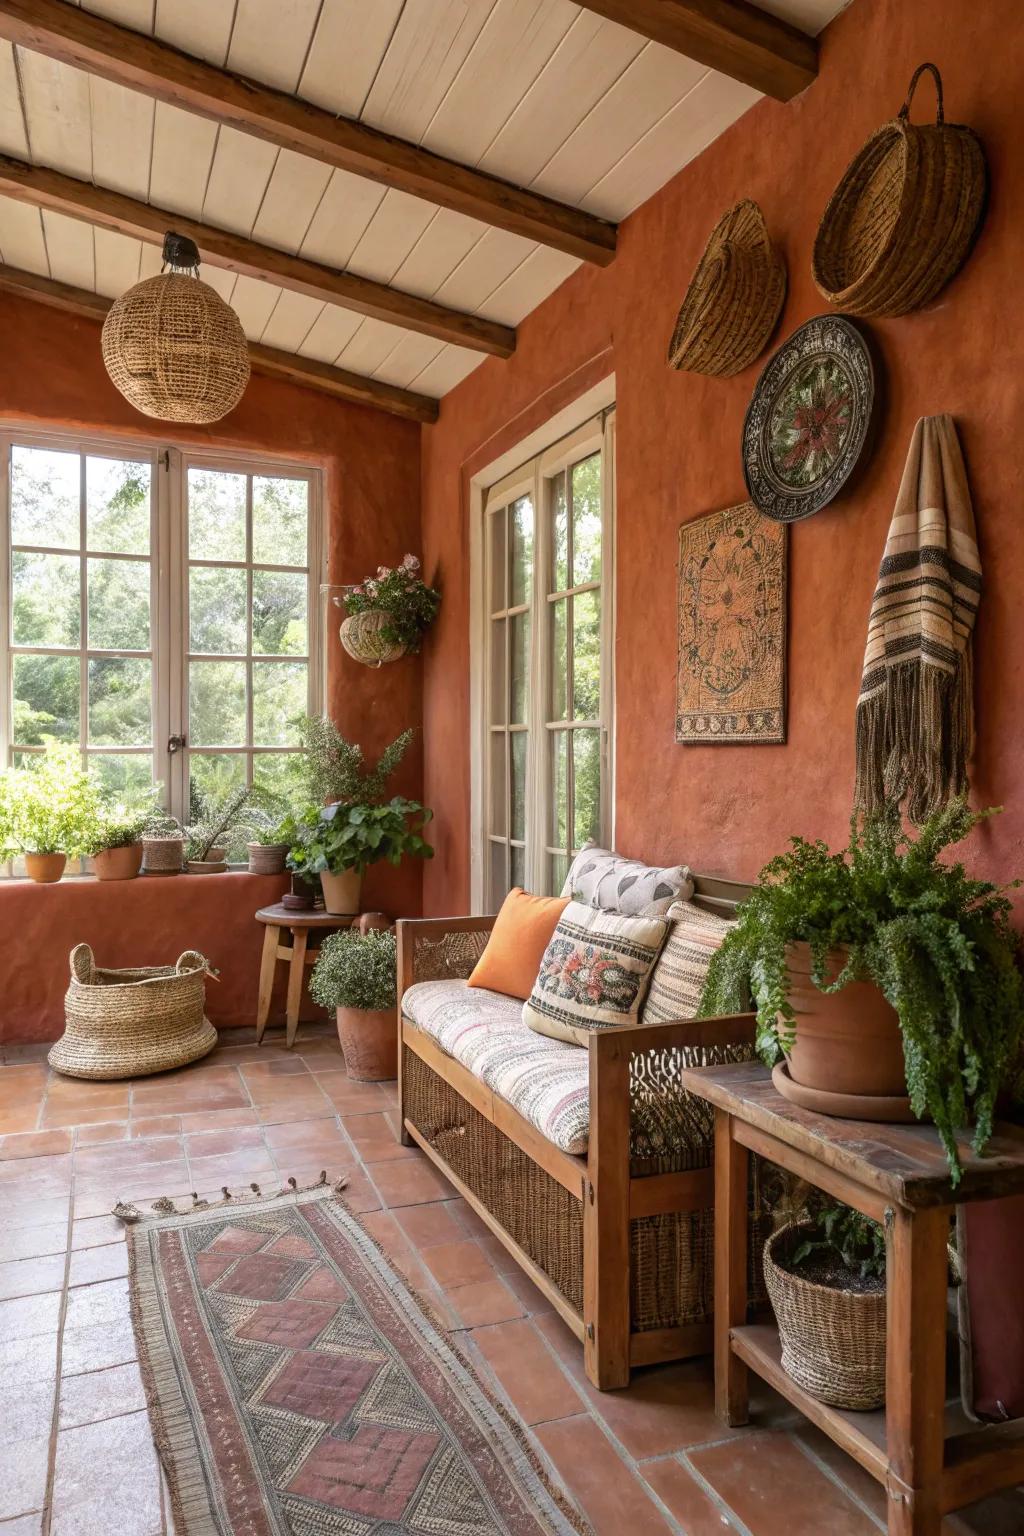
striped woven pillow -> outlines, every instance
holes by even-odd
[[[735,923],[702,910],[689,901],[679,901],[671,907],[667,915],[671,925],[667,940],[655,967],[641,1017],[642,1023],[653,1024],[695,1017],[713,955]]]

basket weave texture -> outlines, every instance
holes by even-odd
[[[816,235],[812,259],[812,276],[824,297],[847,313],[863,316],[901,315],[929,303],[963,266],[980,228],[987,198],[987,169],[982,145],[972,128],[945,122],[941,78],[936,66],[925,62],[914,72],[905,101],[896,118],[873,133],[848,167],[826,207]],[[925,69],[933,75],[937,96],[936,123],[922,126],[910,124],[909,114],[915,87]]]
[[[117,299],[105,318],[102,333],[103,360],[113,384],[144,415],[170,421],[205,425],[219,420],[238,404],[249,380],[250,366],[247,342],[237,315],[216,291],[197,277],[169,271],[140,282]]]
[[[806,1224],[788,1223],[770,1237],[764,1247],[765,1282],[779,1328],[783,1367],[795,1382],[820,1401],[846,1410],[874,1410],[885,1402],[886,1322],[886,1290],[862,1293],[812,1283],[782,1268],[775,1258],[791,1252],[807,1229]]]
[[[673,369],[715,376],[731,376],[751,364],[765,348],[778,321],[786,293],[786,264],[769,239],[759,204],[746,199],[727,211],[712,232],[680,309],[669,348],[668,361]]]
[[[360,663],[376,667],[399,659],[407,653],[402,644],[384,639],[380,631],[389,623],[389,616],[381,610],[368,610],[345,618],[339,631],[342,644],[349,656]]]
[[[114,969],[97,968],[90,945],[80,943],[70,954],[71,980],[65,999],[66,1031],[49,1052],[49,1062],[56,1070],[74,1077],[104,1080],[141,1076],[183,1066],[206,1055],[217,1045],[217,1033],[204,1014],[207,959],[197,951],[186,951],[173,966]]]
[[[174,874],[181,873],[183,866],[184,837],[181,833],[167,836],[145,835],[143,839],[143,873]]]

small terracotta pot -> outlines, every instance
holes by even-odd
[[[390,1080],[397,1078],[398,1048],[398,1036],[396,1012],[392,1009],[377,1011],[373,1010],[338,1007],[336,1011],[338,1036],[345,1060],[347,1074],[352,1080],[371,1082]]]
[[[333,915],[356,916],[360,911],[362,873],[354,868],[338,874],[322,872],[320,877],[326,911]]]
[[[902,1037],[897,1014],[877,986],[869,982],[851,982],[834,995],[821,992],[811,980],[811,950],[805,943],[788,946],[786,959],[790,975],[789,1000],[796,1014],[796,1038],[787,1055],[790,1077],[801,1086],[830,1092],[877,1097],[906,1095],[906,1078]],[[831,980],[838,974],[847,957],[838,949],[830,955],[826,975]]]
[[[249,872],[256,874],[276,875],[284,872],[286,857],[289,845],[285,843],[273,844],[263,844],[251,842],[247,844]]]
[[[143,845],[141,841],[132,844],[101,850],[91,857],[94,875],[101,880],[123,880],[135,878],[139,875],[143,856]]]
[[[214,847],[208,850],[208,856],[206,860],[187,860],[187,871],[192,874],[205,874],[225,872],[227,868],[225,857],[225,849],[221,847]]]
[[[54,883],[60,881],[65,870],[67,859],[65,853],[49,853],[25,852],[24,857],[27,876],[37,883]]]

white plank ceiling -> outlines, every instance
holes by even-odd
[[[564,0],[89,0],[87,9],[253,78],[606,218],[620,220],[650,196],[759,98],[756,92]],[[0,42],[0,150],[306,256],[509,325],[516,325],[579,265],[573,258],[162,104],[29,51]],[[249,338],[433,396],[441,397],[482,361],[482,355],[206,265],[202,275],[235,307]],[[0,196],[0,260],[113,298],[160,267],[159,248]],[[843,0],[761,0],[762,6],[815,34],[847,1]]]

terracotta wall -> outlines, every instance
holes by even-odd
[[[516,354],[508,363],[489,361],[444,400],[439,423],[423,433],[423,510],[425,555],[443,574],[446,606],[427,651],[424,685],[425,793],[446,831],[443,855],[425,875],[426,912],[469,909],[468,477],[518,442],[596,380],[614,371],[617,382],[617,844],[624,852],[748,879],[794,833],[844,839],[852,794],[854,715],[870,599],[912,428],[919,415],[948,411],[956,418],[969,465],[986,583],[976,638],[979,741],[972,776],[978,803],[1006,803],[1006,815],[984,832],[984,867],[1002,876],[1023,872],[1024,801],[1019,769],[1024,748],[1024,537],[1021,528],[1024,310],[1019,302],[1024,144],[1020,130],[1019,0],[856,0],[823,35],[820,77],[789,105],[762,101],[622,225],[618,258],[608,270],[581,268],[521,326]],[[945,77],[947,118],[972,124],[985,144],[993,183],[987,223],[967,267],[925,312],[869,324],[883,366],[877,447],[855,493],[791,530],[788,744],[777,747],[684,747],[674,742],[675,572],[679,524],[745,498],[738,445],[744,412],[763,360],[730,381],[670,372],[664,360],[674,316],[708,234],[722,212],[742,196],[758,199],[789,267],[789,292],[778,338],[827,307],[810,279],[810,253],[819,216],[843,169],[869,133],[899,109],[913,67],[933,59]],[[914,109],[919,121],[932,107],[925,82]]]
[[[35,303],[0,295],[0,420],[121,437],[279,457],[322,469],[329,582],[353,581],[419,547],[419,425],[292,385],[254,375],[241,404],[223,421],[208,429],[163,428],[136,413],[111,386],[101,362],[98,323],[65,315]],[[56,1003],[63,992],[66,952],[75,938],[90,937],[102,962],[108,959],[107,934],[115,965],[129,963],[121,938],[92,913],[88,934],[68,924],[81,909],[62,886],[48,909],[38,904],[51,895],[18,883],[0,887],[0,992],[7,1004],[0,1014],[0,1039],[54,1038],[62,1028]],[[335,609],[331,609],[327,640],[328,709],[343,731],[373,756],[407,726],[422,725],[421,661],[412,658],[376,671],[351,662],[339,644]],[[247,1022],[255,1005],[255,967],[260,935],[250,915],[257,905],[238,885],[229,899],[198,905],[192,881],[159,881],[161,901],[153,906],[153,960],[176,959],[186,927],[189,945],[244,957],[253,979],[230,1004],[214,1005],[223,1023]],[[365,904],[398,914],[418,914],[421,903],[421,868],[411,861],[400,870],[374,869],[366,881]],[[42,948],[55,948],[60,987],[56,993],[25,978]],[[421,736],[395,781],[396,791],[420,796],[422,786]],[[224,990],[241,985],[242,966],[235,962]],[[97,910],[111,912],[111,924],[121,922],[110,900]],[[31,944],[10,937],[31,932]],[[52,930],[43,914],[52,911]]]

